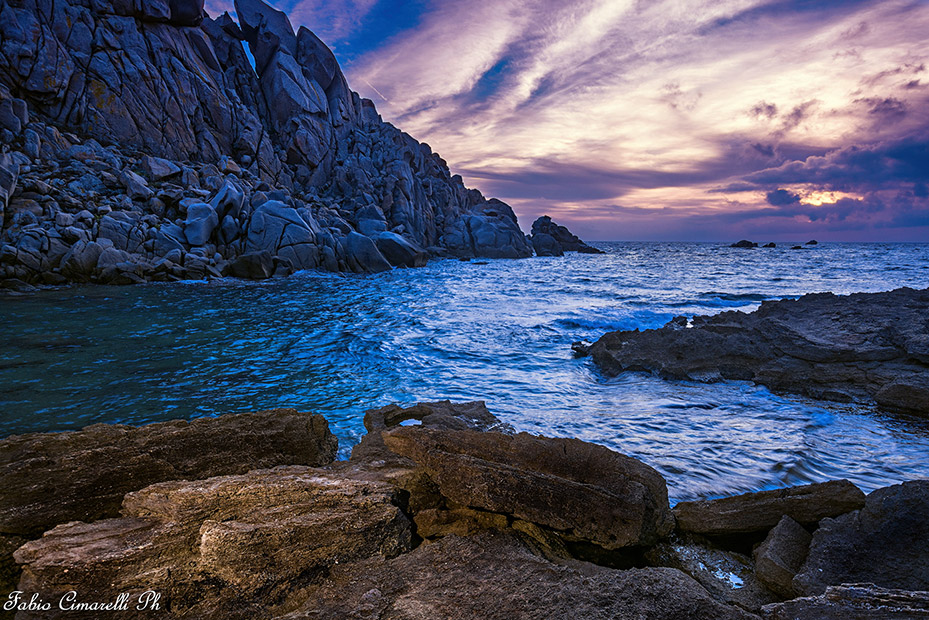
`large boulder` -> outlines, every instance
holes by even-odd
[[[352,271],[359,273],[375,273],[391,270],[391,265],[378,249],[373,240],[366,236],[356,232],[350,232],[343,242],[347,257],[347,262]]]
[[[806,561],[792,582],[796,591],[805,595],[820,595],[830,586],[851,583],[870,583],[886,588],[929,591],[929,480],[917,480],[876,490],[869,495],[863,508],[836,518],[823,520],[813,535]]]
[[[591,254],[603,254],[603,251],[588,245],[566,228],[553,222],[549,216],[545,215],[540,217],[532,223],[530,238],[538,256],[562,256],[564,251],[573,251]]]
[[[551,439],[522,433],[515,435],[465,430],[438,430],[414,427],[396,427],[381,434],[388,449],[415,462],[426,474],[449,506],[500,514],[541,527],[570,543],[590,544],[608,551],[651,545],[670,532],[673,522],[668,504],[666,483],[658,472],[639,461],[596,445],[572,439]],[[435,514],[426,513],[431,521]]]
[[[311,226],[298,211],[278,201],[269,200],[255,209],[250,221],[244,250],[248,253],[265,251],[290,261],[294,268],[303,269],[316,267],[318,260],[318,249],[316,245],[316,236]]]
[[[274,272],[274,261],[270,252],[264,250],[262,251],[250,252],[243,254],[236,258],[230,267],[230,273],[238,278],[259,280],[270,278]]]
[[[816,398],[874,403],[889,409],[929,415],[929,324],[923,319],[929,303],[929,289],[917,290],[903,288],[892,291],[838,296],[828,293],[806,295],[796,300],[765,301],[755,313],[727,312],[708,317],[696,316],[689,324],[676,319],[658,330],[610,332],[602,337],[589,349],[594,360],[605,373],[612,375],[628,370],[657,372],[660,376],[701,380],[735,379],[756,381],[774,390],[804,394]]]
[[[375,239],[376,247],[392,266],[417,267],[424,266],[428,259],[427,253],[400,235],[389,231],[385,231],[378,234]]]
[[[242,619],[268,616],[271,608],[306,599],[301,590],[339,565],[374,557],[390,558],[411,548],[410,523],[397,506],[396,490],[388,484],[346,478],[308,467],[291,466],[195,481],[159,483],[126,496],[122,518],[87,523],[74,522],[59,526],[19,549],[14,556],[24,569],[19,588],[56,601],[71,590],[93,594],[96,600],[112,600],[127,592],[134,603],[148,590],[161,594],[160,608],[170,611],[171,617]],[[31,617],[69,617],[68,613],[54,609]]]
[[[184,225],[184,234],[187,241],[191,246],[198,246],[206,244],[209,240],[219,223],[219,219],[217,213],[211,205],[203,203],[196,203],[188,206],[186,221]]]
[[[709,536],[725,536],[766,532],[776,526],[785,515],[802,524],[814,524],[827,517],[834,517],[856,510],[865,504],[865,495],[853,484],[845,479],[827,482],[745,494],[720,499],[680,502],[673,508],[678,530]]]
[[[138,427],[98,424],[81,430],[58,433],[35,433],[10,437],[0,441],[0,484],[5,490],[0,496],[0,533],[33,537],[60,523],[77,520],[87,521],[116,516],[125,494],[160,481],[202,478],[223,474],[242,473],[252,469],[288,464],[317,466],[332,462],[338,444],[323,417],[288,409],[279,409],[264,412],[158,423]]]
[[[293,612],[281,616],[281,620],[307,620],[321,618],[390,618],[398,620],[418,620],[428,618],[480,618],[488,620],[510,620],[516,618],[638,618],[653,620],[748,620],[754,616],[714,600],[696,581],[679,571],[667,568],[648,568],[623,571],[581,563],[554,562],[539,556],[532,545],[511,534],[489,531],[468,537],[449,536],[391,560],[376,556],[358,563],[335,565],[326,580],[307,589],[307,601]]]

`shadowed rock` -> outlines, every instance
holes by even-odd
[[[566,251],[573,251],[592,254],[603,254],[604,252],[585,243],[563,226],[555,224],[549,216],[542,216],[533,222],[531,233],[532,244],[538,256],[561,256]]]
[[[755,313],[727,312],[707,317],[694,317],[690,325],[677,319],[657,330],[610,332],[593,344],[590,352],[598,366],[611,376],[624,371],[653,371],[665,377],[704,380],[734,379],[755,381],[777,391],[792,392],[825,399],[874,403],[889,409],[929,415],[929,289],[919,290],[903,288],[888,292],[838,296],[828,293],[806,295],[797,300],[765,301]]]
[[[822,596],[799,598],[785,602],[765,606],[762,611],[763,620],[914,620],[929,618],[929,591],[908,591],[882,588],[869,584],[851,584],[840,586],[830,586]]]
[[[876,490],[869,495],[863,508],[836,518],[823,520],[813,536],[806,561],[792,582],[797,592],[807,595],[821,595],[828,586],[849,583],[871,583],[883,587],[910,590],[929,591],[929,480],[917,480]]]
[[[357,617],[414,620],[429,618],[480,618],[488,620],[510,620],[516,618],[647,618],[651,620],[734,620],[754,617],[736,608],[714,601],[700,585],[682,572],[667,568],[649,568],[620,571],[579,562],[555,562],[539,557],[532,547],[511,534],[489,531],[470,537],[450,536],[390,560],[375,558],[356,564],[335,566],[326,582],[307,591],[308,599],[303,608],[281,617],[287,620],[300,620]]]
[[[712,536],[723,536],[764,532],[774,528],[785,515],[800,523],[813,524],[827,517],[833,517],[847,513],[862,507],[865,502],[865,495],[847,479],[774,490],[750,493],[720,499],[680,502],[673,508],[678,530]]]
[[[784,516],[775,528],[770,531],[766,539],[754,551],[755,573],[761,582],[784,598],[792,598],[796,594],[792,582],[793,578],[800,569],[807,556],[812,537],[802,526],[788,516]]]

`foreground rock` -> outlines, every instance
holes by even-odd
[[[705,619],[710,620],[746,619],[754,617],[736,608],[717,602],[694,580],[681,572],[670,568],[651,568],[620,571],[578,562],[554,562],[539,556],[532,546],[512,534],[485,532],[471,537],[448,536],[435,543],[423,545],[411,553],[389,560],[373,558],[357,565],[335,567],[325,584],[308,591],[309,597],[305,608],[284,616],[287,620],[331,619],[355,617],[424,620],[428,618],[483,618],[489,620],[509,620],[515,618],[646,618],[653,620]]]
[[[228,12],[214,19],[205,14],[199,1],[89,3],[76,0],[0,0],[0,247],[0,280],[42,284],[89,281],[113,284],[236,276],[258,278],[306,269],[337,271],[379,270],[388,265],[420,266],[428,256],[529,257],[533,252],[508,205],[467,187],[430,148],[382,120],[372,103],[351,90],[332,52],[307,28],[294,29],[287,16],[259,0],[236,1],[237,23]],[[231,268],[242,256],[269,253],[273,266],[253,261]],[[379,243],[358,253],[359,241],[351,233]],[[98,263],[101,253],[111,247],[123,253]]]
[[[806,295],[797,300],[765,301],[755,313],[727,312],[708,317],[694,317],[690,327],[682,316],[657,330],[608,332],[589,349],[594,360],[604,372],[614,375],[624,371],[651,371],[666,377],[709,381],[722,379],[751,380],[777,391],[792,392],[823,399],[872,403],[888,409],[929,415],[929,324],[924,320],[929,307],[929,289],[917,290],[904,288],[884,293],[859,293],[841,297],[828,293]]]
[[[94,600],[111,601],[125,591],[135,601],[149,589],[162,594],[160,605],[176,618],[267,618],[269,610],[279,606],[286,608],[291,596],[305,597],[300,590],[336,566],[374,556],[390,558],[410,549],[410,523],[396,505],[395,490],[390,485],[349,479],[307,467],[283,467],[199,481],[161,483],[126,496],[122,518],[86,523],[74,522],[56,527],[40,539],[26,544],[15,553],[16,561],[25,565],[19,587],[25,592],[38,592],[55,601],[79,584],[82,592],[93,594]],[[55,609],[26,617],[68,617],[69,612]]]
[[[814,533],[807,558],[799,573],[793,579],[794,590],[805,595],[821,595],[828,586],[849,583],[870,583],[886,588],[922,591],[929,591],[929,480],[918,480],[877,490],[869,494],[863,508],[836,518],[824,520]]]
[[[922,618],[929,618],[929,592],[917,592],[882,588],[869,584],[854,584],[843,586],[830,586],[824,595],[801,598],[782,603],[768,605],[763,608],[762,617],[766,620],[916,620]]]
[[[538,256],[562,256],[565,251],[573,251],[591,254],[604,254],[602,250],[589,246],[572,233],[566,227],[555,224],[549,216],[542,216],[533,222],[530,236],[534,250]]]
[[[674,507],[674,514],[679,530],[710,536],[722,536],[766,532],[772,529],[786,516],[802,524],[814,524],[827,517],[835,517],[865,506],[865,495],[853,484],[846,480],[842,480],[745,494],[720,499],[680,502]]]
[[[137,427],[97,424],[78,431],[58,433],[35,433],[11,437],[0,442],[0,533],[33,536],[64,522],[77,520],[88,521],[117,516],[125,494],[161,481],[205,478],[217,475],[242,473],[257,468],[288,464],[319,466],[333,461],[338,443],[322,416],[298,412],[291,408],[263,412],[159,423]]]

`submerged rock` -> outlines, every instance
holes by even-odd
[[[708,317],[694,317],[688,330],[673,322],[656,330],[611,332],[603,336],[591,348],[591,354],[600,369],[612,375],[625,371],[652,371],[666,377],[702,380],[734,379],[755,381],[774,390],[804,394],[816,398],[873,403],[888,409],[929,415],[929,324],[924,319],[929,306],[929,289],[919,290],[903,288],[888,292],[838,296],[828,293],[806,295],[796,300],[766,301],[753,313],[731,311]]]

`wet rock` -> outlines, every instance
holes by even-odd
[[[675,538],[667,542],[661,542],[647,552],[645,558],[650,566],[660,566],[678,569],[692,577],[716,599],[724,603],[736,605],[750,611],[758,611],[763,605],[781,600],[774,593],[770,591],[757,579],[753,569],[751,558],[743,554],[718,548],[710,543],[697,537]]]
[[[572,439],[552,439],[524,434],[512,435],[485,432],[440,430],[412,427],[400,427],[381,433],[388,449],[413,461],[423,469],[445,499],[458,506],[506,515],[549,529],[567,541],[593,544],[608,551],[652,544],[669,533],[673,525],[669,508],[665,481],[656,471],[640,462],[600,446]]]
[[[793,598],[796,594],[792,581],[806,559],[812,537],[808,531],[788,516],[784,516],[775,528],[771,530],[762,544],[754,550],[755,573],[760,581],[771,590],[784,598]]]
[[[596,364],[612,376],[627,370],[648,370],[667,377],[703,380],[733,379],[754,381],[777,391],[791,392],[832,400],[876,403],[885,408],[929,415],[929,325],[922,319],[929,304],[929,289],[917,290],[903,288],[888,292],[838,296],[828,293],[805,295],[799,299],[765,302],[754,313],[726,312],[710,317],[694,317],[689,330],[671,323],[658,330],[612,332],[600,338],[590,350]]]
[[[323,417],[285,409],[266,412],[160,423],[137,427],[117,425],[93,425],[82,430],[51,434],[36,433],[11,437],[0,441],[0,483],[6,491],[0,495],[0,533],[33,536],[60,523],[76,520],[88,521],[117,515],[124,495],[158,481],[186,479],[244,472],[255,468],[286,464],[322,465],[334,459],[337,442]]]
[[[375,240],[377,248],[392,266],[420,267],[425,265],[429,256],[420,248],[396,233],[385,231],[377,235]]]
[[[308,467],[291,466],[256,470],[245,474],[194,481],[158,483],[127,496],[123,505],[123,518],[86,523],[74,522],[56,527],[40,539],[26,544],[15,553],[16,560],[24,565],[19,587],[56,600],[71,589],[92,593],[101,600],[109,600],[126,591],[134,598],[148,589],[162,593],[161,608],[170,610],[171,617],[200,618],[265,618],[275,606],[293,607],[289,599],[305,600],[301,590],[339,565],[372,557],[389,558],[410,549],[410,523],[396,505],[395,489],[386,484],[351,479]],[[54,609],[41,617],[69,617]]]
[[[344,245],[347,256],[347,262],[352,270],[357,273],[376,273],[391,270],[391,265],[378,249],[373,240],[368,237],[356,232],[350,232],[345,239]]]
[[[666,568],[650,568],[621,571],[575,562],[555,562],[539,556],[530,545],[511,534],[490,531],[471,537],[450,536],[393,559],[373,558],[354,564],[334,566],[326,581],[307,589],[307,601],[295,611],[279,617],[288,620],[355,617],[408,619],[433,618],[484,618],[488,620],[509,620],[513,618],[647,618],[651,620],[713,620],[746,619],[754,617],[738,609],[714,601],[702,587],[682,572]]]
[[[834,517],[856,510],[865,504],[865,496],[855,485],[846,480],[827,482],[745,494],[720,499],[680,502],[673,508],[678,530],[709,536],[724,536],[765,532],[775,527],[785,515],[802,524],[814,524],[827,517]]]
[[[876,490],[868,495],[864,508],[835,518],[823,520],[813,536],[806,562],[793,580],[793,586],[800,593],[806,595],[821,595],[828,586],[850,583],[870,583],[887,588],[929,591],[929,480],[917,480]]]
[[[556,225],[549,216],[542,216],[533,222],[531,233],[532,244],[539,256],[562,256],[564,251],[573,251],[592,254],[600,254],[605,253],[586,244],[564,226]]]
[[[730,245],[729,247],[736,248],[747,248],[749,249],[758,247],[758,243],[743,239],[737,242]]]
[[[245,253],[236,258],[231,264],[230,271],[233,276],[240,278],[257,280],[270,278],[273,274],[274,270],[274,260],[270,252],[264,250],[262,251]]]
[[[766,620],[916,620],[922,618],[929,618],[929,592],[888,589],[875,586],[871,584],[851,584],[847,585],[828,587],[825,594],[813,597],[798,598],[790,601],[765,606],[762,611],[762,617]]]

